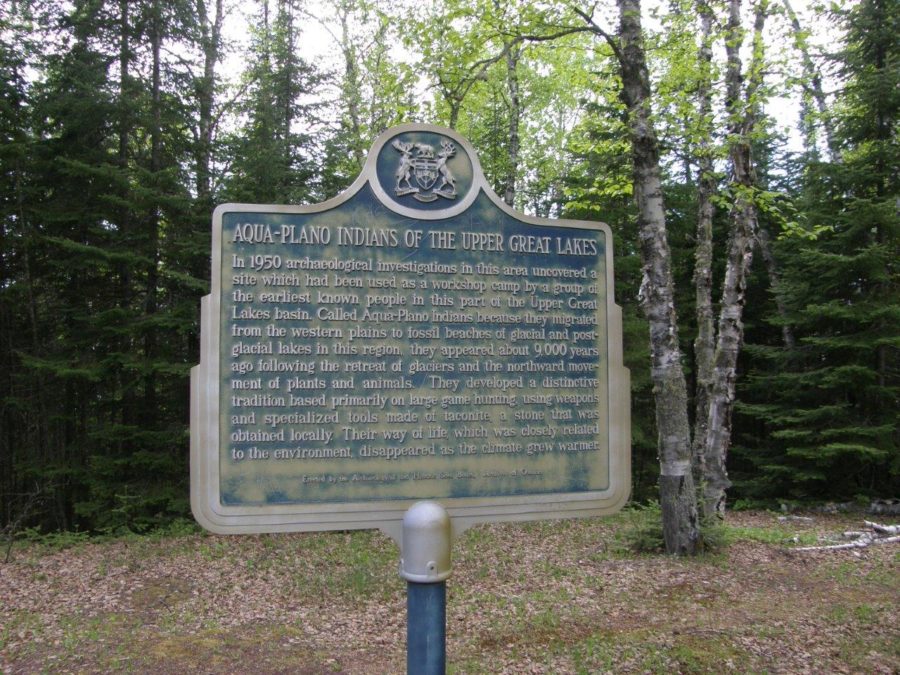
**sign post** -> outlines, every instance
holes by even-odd
[[[446,579],[451,575],[451,521],[446,511],[440,504],[430,501],[423,501],[415,504],[408,510],[403,520],[400,573],[407,582],[407,674],[412,675],[437,675],[445,672],[446,652]]]
[[[215,533],[248,533],[380,528],[401,544],[417,527],[418,503],[436,504],[445,513],[449,539],[476,523],[593,516],[615,512],[627,501],[630,487],[629,375],[622,362],[621,310],[613,300],[612,237],[607,225],[582,221],[541,219],[514,212],[489,189],[471,144],[453,131],[428,125],[406,125],[388,130],[375,141],[362,174],[343,195],[312,206],[225,204],[213,213],[211,291],[201,306],[201,361],[191,376],[191,504],[197,522]],[[406,562],[401,571],[408,580],[422,571]]]

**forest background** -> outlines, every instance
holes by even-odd
[[[78,0],[67,2],[9,0],[0,7],[0,401],[0,526],[44,530],[145,531],[188,516],[188,370],[199,361],[199,298],[209,291],[210,215],[219,202],[316,203],[336,195],[354,180],[376,135],[396,123],[423,122],[449,126],[470,139],[498,196],[528,214],[607,221],[615,234],[616,298],[625,316],[626,363],[632,374],[634,500],[658,499],[693,531],[669,550],[689,550],[700,514],[722,515],[726,491],[731,505],[860,500],[899,494],[900,244],[896,113],[900,89],[900,6],[887,0],[811,6],[798,15],[786,0],[673,2],[642,7],[633,0],[593,7],[557,2],[335,0],[313,4],[298,0]],[[826,24],[826,42],[809,29]]]

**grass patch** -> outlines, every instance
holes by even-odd
[[[728,636],[703,634],[680,634],[666,639],[646,629],[627,631],[608,631],[593,633],[559,654],[572,664],[573,670],[580,675],[602,672],[636,672],[668,674],[681,673],[744,672],[753,659],[751,655],[733,642]]]
[[[190,672],[196,669],[196,664],[203,663],[203,672],[224,673],[248,672],[248,668],[257,668],[269,672],[289,672],[312,673],[340,672],[340,662],[331,655],[321,653],[314,648],[304,644],[305,640],[300,632],[295,627],[265,624],[246,627],[239,631],[223,629],[202,630],[196,633],[161,636],[155,641],[141,645],[141,649],[133,656],[132,665],[139,666],[150,663],[163,672]],[[138,656],[145,651],[146,657]]]
[[[353,531],[335,535],[320,534],[304,538],[302,547],[298,547],[297,556],[305,562],[294,576],[294,590],[305,596],[312,594],[321,597],[337,597],[350,600],[363,601],[388,598],[401,590],[403,586],[397,570],[399,556],[394,543],[379,533],[368,531]],[[316,574],[310,575],[309,570],[315,570]]]
[[[837,652],[842,662],[846,664],[851,672],[870,673],[884,673],[897,672],[897,665],[900,661],[900,642],[897,638],[885,635],[869,635],[864,640],[852,637],[848,637],[842,640],[838,646]]]
[[[668,656],[677,664],[676,670],[681,673],[735,672],[740,664],[742,671],[749,655],[742,649],[733,644],[729,637],[720,635],[708,635],[685,634],[677,636],[676,642],[668,651]]]
[[[841,626],[853,623],[861,627],[874,627],[880,625],[892,625],[895,620],[891,612],[891,608],[878,603],[864,602],[843,602],[832,606],[827,616],[828,620],[835,625]]]
[[[865,573],[863,577],[866,583],[870,585],[880,585],[889,588],[897,588],[900,584],[897,573],[897,569],[900,564],[900,553],[896,553],[890,563],[886,562],[878,562],[870,570]]]
[[[749,542],[756,542],[776,546],[814,546],[819,540],[814,532],[798,532],[788,526],[776,522],[767,527],[730,525],[726,522],[707,526],[704,530],[704,538],[708,543],[710,549],[715,550],[720,541],[723,548],[740,541]]]
[[[790,527],[777,522],[768,527],[741,526],[733,525],[726,522],[714,521],[702,523],[701,532],[704,553],[717,554],[732,544],[741,541],[750,541],[774,545],[814,545],[817,540],[813,533],[805,532],[798,533]],[[636,505],[625,511],[623,525],[616,530],[613,551],[622,555],[635,554],[657,554],[665,552],[665,544],[663,536],[661,506],[654,502],[644,505]]]
[[[883,590],[895,590],[900,589],[900,577],[896,572],[898,562],[896,554],[893,561],[876,562],[870,567],[863,567],[857,561],[840,559],[828,561],[815,572],[818,579],[833,580],[845,586],[855,588],[868,588],[879,587]]]
[[[627,645],[615,642],[611,637],[604,635],[591,635],[572,648],[570,655],[577,675],[584,675],[597,672],[606,672],[614,670],[615,665],[621,657],[630,658],[634,655]]]
[[[68,532],[70,531],[44,533],[36,528],[27,528],[18,534],[13,546],[13,551],[27,548],[37,555],[45,555],[55,552],[76,548],[98,539],[92,538],[89,533],[78,531]]]
[[[42,628],[40,617],[36,613],[19,610],[11,613],[9,619],[0,624],[0,652],[4,651],[14,642],[25,645],[26,654],[29,647],[34,647],[33,638],[41,634]]]

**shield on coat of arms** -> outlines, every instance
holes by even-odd
[[[413,160],[414,170],[416,181],[422,189],[427,190],[431,189],[437,179],[439,174],[438,167],[438,162],[435,158],[418,157]]]

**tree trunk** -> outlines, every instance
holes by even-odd
[[[150,429],[155,429],[158,413],[158,405],[156,393],[157,381],[155,367],[157,352],[157,334],[153,318],[158,310],[158,290],[160,253],[159,249],[160,197],[156,194],[148,206],[146,219],[147,255],[148,264],[144,305],[144,313],[147,320],[143,338],[146,373],[144,377],[144,394],[141,414],[143,424]],[[162,190],[159,182],[162,169],[162,147],[161,54],[163,23],[162,8],[156,0],[151,7],[152,15],[149,27],[152,59],[151,102],[151,121],[150,138],[151,142],[150,171],[155,190]]]
[[[752,194],[756,179],[751,156],[750,137],[755,124],[757,91],[761,82],[761,35],[767,11],[766,1],[762,0],[757,7],[754,37],[754,56],[751,64],[745,101],[742,105],[742,67],[740,58],[741,34],[740,0],[730,0],[726,50],[728,59],[726,77],[726,105],[729,118],[730,156],[733,173],[732,187],[734,199],[730,213],[730,231],[720,311],[704,451],[703,511],[706,518],[724,517],[726,492],[731,484],[728,478],[726,462],[731,440],[731,425],[735,391],[737,361],[743,339],[743,313],[747,277],[752,260],[753,246],[757,223],[757,211]]]
[[[520,146],[520,134],[519,130],[522,107],[518,73],[518,65],[522,51],[520,47],[514,46],[508,50],[506,58],[507,72],[507,83],[509,91],[509,120],[508,133],[509,137],[508,156],[508,168],[504,193],[504,202],[512,207],[515,203],[516,181],[518,170]]]
[[[281,142],[282,164],[286,169],[292,165],[293,148],[292,131],[294,118],[295,84],[297,78],[294,66],[295,42],[293,19],[293,4],[288,0],[281,0],[279,5],[277,22],[280,30],[284,30],[284,45],[280,46],[276,54],[276,63],[281,59],[281,72],[275,95],[276,105],[280,105],[280,110],[276,110],[280,117],[280,131],[275,133]],[[282,176],[278,182],[278,190],[283,193],[287,189]],[[286,53],[282,53],[283,48]]]
[[[132,102],[130,98],[132,94],[130,83],[130,64],[131,60],[129,0],[120,0],[120,24],[119,67],[120,103],[118,137],[118,158],[119,164],[123,169],[127,166],[128,148],[131,121],[130,117],[129,106]]]
[[[343,2],[337,7],[341,26],[340,46],[344,60],[344,99],[346,103],[353,157],[358,169],[362,170],[365,160],[365,149],[363,145],[363,137],[360,107],[359,103],[362,95],[357,51],[349,26],[350,3]]]
[[[448,128],[455,130],[458,123],[458,118],[461,111],[462,102],[462,98],[452,96],[452,94],[445,95],[445,99],[450,109],[448,120]]]
[[[215,101],[216,67],[220,58],[222,25],[224,20],[223,0],[214,0],[214,18],[210,21],[205,0],[198,0],[196,5],[201,31],[201,46],[204,61],[203,74],[197,84],[199,114],[198,127],[198,141],[196,155],[196,176],[197,202],[205,212],[212,212],[212,147],[215,125],[213,112]]]
[[[815,102],[825,133],[825,140],[829,153],[829,160],[833,163],[837,162],[838,156],[834,143],[834,130],[822,85],[822,79],[810,55],[804,34],[797,16],[789,0],[782,0],[788,17],[794,30],[794,41],[796,48],[800,51],[805,79],[803,86]],[[815,125],[807,123],[803,126],[810,128]]]
[[[796,346],[796,342],[791,324],[787,320],[788,313],[781,288],[779,267],[772,250],[770,235],[765,229],[759,228],[756,237],[756,242],[765,263],[771,289],[776,305],[777,312],[782,322],[782,336],[785,348],[790,350]]]
[[[709,5],[704,2],[699,5],[701,24],[701,41],[699,52],[698,104],[699,108],[699,141],[697,151],[699,166],[698,195],[698,216],[696,234],[694,278],[696,314],[698,332],[694,344],[696,369],[695,406],[695,422],[693,444],[693,460],[696,479],[702,481],[705,472],[703,468],[704,462],[703,448],[706,433],[715,346],[715,325],[712,298],[713,230],[714,205],[712,199],[717,189],[712,150],[712,35],[713,13]]]
[[[643,267],[641,297],[642,305],[650,323],[650,344],[660,464],[660,495],[665,543],[668,553],[694,554],[701,544],[694,482],[691,470],[691,448],[687,391],[678,339],[670,252],[668,244],[660,172],[658,142],[650,117],[650,84],[642,37],[640,0],[619,0],[621,48],[618,52],[623,82],[622,98],[628,109],[633,159],[634,191],[639,213],[638,218]]]
[[[132,133],[133,117],[132,107],[138,97],[131,79],[131,71],[132,61],[130,4],[128,0],[119,0],[119,76],[118,155],[118,166],[122,174],[120,178],[121,188],[119,196],[122,204],[118,211],[120,241],[129,242],[134,235],[132,224],[132,196],[130,187],[129,146]],[[117,386],[122,393],[122,403],[117,412],[123,424],[128,425],[135,423],[138,416],[137,409],[139,405],[130,382],[126,381],[131,378],[119,370]],[[132,312],[132,282],[130,265],[126,263],[117,263],[118,298],[119,306],[127,313]],[[122,353],[127,353],[134,349],[131,336],[124,335],[119,348]],[[120,441],[117,451],[122,452],[123,448]]]

